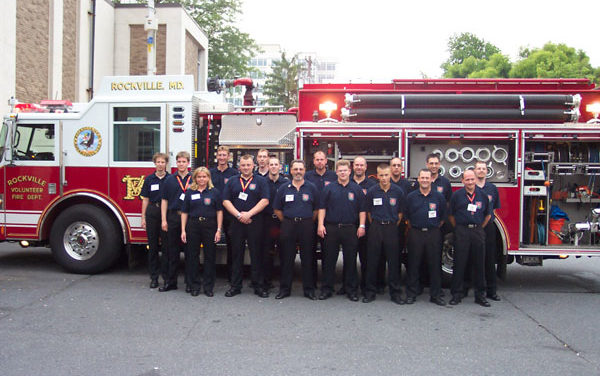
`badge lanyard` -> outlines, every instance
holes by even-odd
[[[253,177],[250,178],[244,185],[243,180],[240,176],[240,182],[242,189],[242,190],[245,194],[245,191],[248,187],[253,179]]]
[[[188,175],[186,182],[185,188],[184,185],[183,187],[182,181],[179,175],[177,175],[177,179],[181,189],[185,193],[189,185],[189,182],[191,178],[192,177]]]

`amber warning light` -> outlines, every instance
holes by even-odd
[[[325,119],[322,119],[318,121],[319,123],[326,122],[339,122],[335,119],[331,118],[331,115],[333,111],[337,110],[337,104],[333,102],[329,101],[319,104],[319,110],[325,113],[326,117]]]
[[[594,103],[588,104],[586,106],[586,111],[593,114],[594,118],[589,120],[588,123],[600,123],[599,114],[600,116],[600,105],[599,101]]]

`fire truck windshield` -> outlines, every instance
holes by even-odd
[[[8,123],[7,125],[5,120],[2,125],[2,127],[0,131],[0,162],[4,160],[4,155],[6,143],[6,139],[8,134]]]

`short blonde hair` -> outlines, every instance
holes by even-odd
[[[187,159],[188,163],[190,160],[190,153],[186,151],[181,151],[176,154],[176,160],[180,158],[184,158]]]
[[[198,186],[196,182],[196,178],[199,173],[205,173],[208,177],[208,181],[207,185],[208,189],[210,189],[214,188],[211,177],[211,174],[208,168],[207,168],[203,166],[195,169],[192,175],[192,184],[190,185],[190,189],[194,190],[198,190]]]

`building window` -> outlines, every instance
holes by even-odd
[[[114,134],[114,161],[150,161],[155,153],[160,151],[160,127],[161,111],[160,107],[115,107],[113,120]]]

